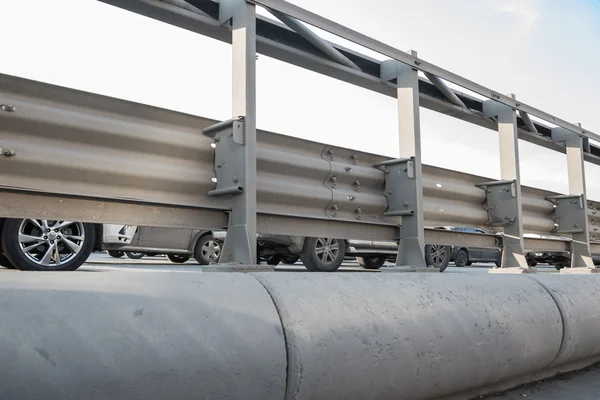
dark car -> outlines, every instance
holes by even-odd
[[[473,263],[480,262],[484,263],[493,262],[499,267],[501,264],[501,250],[497,248],[483,248],[475,247],[453,246],[450,260],[458,267],[462,267],[469,266]],[[484,234],[493,234],[493,232],[487,232],[483,229],[468,227],[459,227],[448,226],[444,227],[436,227],[436,229],[444,229],[458,232]]]

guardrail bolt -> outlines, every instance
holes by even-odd
[[[360,191],[360,182],[359,180],[355,180],[353,184],[354,184],[355,187],[356,185],[356,189],[354,190],[359,191]]]
[[[358,157],[356,153],[353,153],[351,157],[351,158],[353,162],[353,164],[356,164],[358,160]]]
[[[16,111],[16,107],[14,106],[3,104],[1,106],[0,104],[0,109],[7,112],[14,112]]]
[[[335,154],[333,148],[330,148],[327,153],[330,157],[330,160],[334,160],[335,156]]]
[[[236,183],[240,182],[239,181],[239,177],[235,176],[233,178],[233,182]]]
[[[408,207],[409,205],[409,204],[406,200],[404,203],[404,207]]]
[[[352,168],[350,167],[345,167],[345,171],[347,172],[351,172],[352,170]]]
[[[332,207],[333,210],[337,211],[339,209],[338,205],[334,204]]]
[[[354,196],[349,195],[348,197],[347,195],[348,200],[352,201],[356,199],[356,197]]]

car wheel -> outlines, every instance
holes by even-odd
[[[215,240],[212,235],[208,234],[201,237],[196,244],[194,251],[194,257],[200,265],[208,265],[211,263],[218,263],[220,256],[221,246],[219,242]]]
[[[16,268],[8,259],[3,253],[0,253],[0,266],[4,267],[8,269],[16,269]]]
[[[451,254],[451,247],[443,245],[425,245],[425,260],[427,265],[439,268],[440,272],[443,272],[448,266]]]
[[[535,267],[537,264],[538,263],[534,260],[528,259],[527,261],[527,265],[530,267]]]
[[[468,261],[466,265],[467,266],[472,266],[473,263],[470,261]]]
[[[554,265],[557,270],[560,270],[564,268],[568,267],[568,265],[564,263],[558,263]]]
[[[332,272],[337,270],[341,265],[343,263],[346,251],[346,240],[326,238],[306,238],[304,244],[303,250],[300,258],[307,269],[313,271]]]
[[[502,260],[500,259],[498,260],[497,261],[496,259],[495,264],[497,268],[501,268],[502,266]]]
[[[282,257],[282,263],[288,265],[293,265],[297,263],[300,259],[300,257],[299,256],[291,255],[287,255]]]
[[[356,257],[356,259],[359,265],[365,269],[374,270],[380,269],[384,264],[385,263],[385,259],[384,257],[372,256],[368,256],[364,257]]]
[[[145,254],[140,252],[125,252],[125,254],[128,258],[133,259],[139,259],[143,258]]]
[[[2,232],[2,247],[9,262],[20,270],[43,271],[73,271],[80,267],[88,258],[92,252],[95,241],[95,228],[93,224],[77,222],[28,219],[10,219],[5,222]]]
[[[116,258],[120,258],[124,256],[125,254],[124,252],[118,251],[109,250],[108,253],[111,257]]]
[[[168,254],[167,257],[171,262],[176,263],[182,263],[180,264],[187,262],[190,258],[190,257],[186,255],[174,254]]]
[[[466,250],[465,249],[461,249],[457,252],[456,257],[454,262],[456,266],[457,267],[466,267],[469,262],[469,256]]]

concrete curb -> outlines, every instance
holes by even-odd
[[[0,394],[2,400],[57,399],[223,399],[352,399],[356,398],[463,399],[491,393],[587,366],[600,360],[600,341],[596,340],[600,324],[600,276],[550,275],[527,276],[474,274],[404,274],[234,273],[122,274],[109,272],[101,274],[65,273],[32,273],[4,274],[0,284]]]
[[[279,317],[268,294],[254,278],[246,274],[127,274],[117,273],[90,274],[76,273],[30,273],[4,274],[0,284],[0,400],[35,400],[104,399],[108,400],[223,399],[267,399],[280,400],[284,397],[286,374],[286,350]]]

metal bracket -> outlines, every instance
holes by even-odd
[[[546,200],[552,202],[555,206],[553,214],[553,219],[556,225],[552,232],[559,233],[580,233],[584,232],[587,217],[583,201],[584,200],[582,195],[559,195],[547,197]]]
[[[494,100],[487,100],[483,102],[483,113],[484,117],[488,118],[492,118],[497,117],[508,110],[514,110],[513,108],[506,105],[498,102]]]
[[[384,216],[412,216],[419,205],[412,204],[411,200],[414,196],[410,195],[416,190],[416,186],[414,166],[414,157],[408,158],[389,160],[372,165],[377,168],[383,167],[383,171],[385,175],[385,189],[384,194],[388,203]]]
[[[222,26],[228,23],[233,17],[235,13],[237,8],[245,5],[246,1],[244,0],[220,0],[219,5],[219,25]]]
[[[551,139],[554,143],[565,146],[572,142],[580,139],[581,135],[580,133],[571,131],[563,128],[558,127],[551,129]]]
[[[483,189],[487,195],[484,204],[484,208],[488,214],[488,221],[484,224],[496,227],[512,225],[518,216],[518,203],[516,193],[516,180],[501,180],[499,181],[494,181],[477,184],[476,187]]]
[[[244,142],[244,118],[240,117],[222,122],[204,129],[203,134],[208,137],[214,139],[215,155],[214,163],[216,178],[216,188],[209,192],[209,196],[235,195],[243,193],[245,182],[244,183],[243,164],[244,156],[243,152]]]

